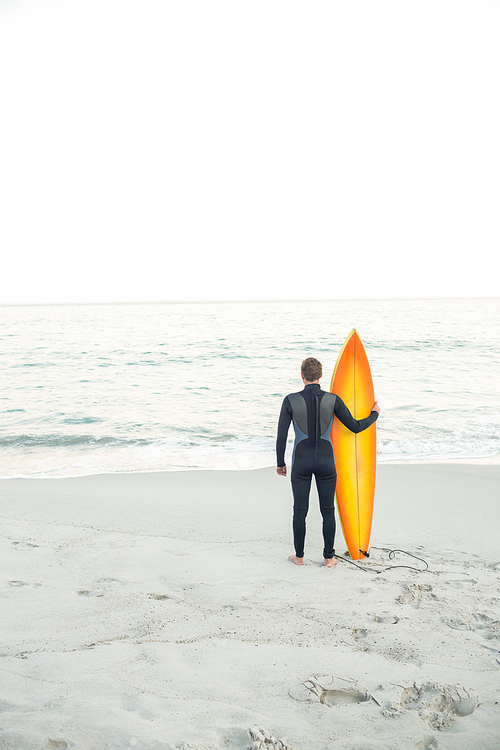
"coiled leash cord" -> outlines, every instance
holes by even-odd
[[[395,565],[389,566],[380,570],[375,570],[371,568],[367,568],[345,557],[341,557],[337,555],[333,556],[338,560],[349,563],[366,572],[374,572],[378,574],[397,568],[403,568],[413,570],[417,572],[424,572],[429,569],[429,565],[424,559],[406,551],[397,549],[393,550],[386,548],[373,547],[370,549],[377,549],[388,553],[390,559],[394,559],[396,553],[401,553],[409,556],[421,562],[426,566],[423,569],[414,567],[409,565]],[[367,557],[369,557],[368,553],[361,550],[358,550]]]

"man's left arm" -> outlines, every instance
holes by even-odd
[[[276,444],[277,462],[277,473],[282,476],[286,476],[285,454],[288,432],[292,417],[292,409],[288,397],[286,397],[283,402],[279,418]]]
[[[354,433],[359,433],[371,426],[378,418],[381,409],[376,401],[370,415],[363,419],[359,420],[354,419],[350,411],[340,397],[336,395],[335,411],[335,415],[348,429]]]

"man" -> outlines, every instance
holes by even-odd
[[[292,460],[291,482],[294,501],[293,520],[293,530],[295,553],[288,558],[297,565],[304,565],[304,547],[310,488],[313,473],[315,476],[323,522],[324,556],[326,567],[333,567],[337,562],[334,556],[335,519],[334,514],[334,499],[337,475],[330,433],[334,415],[352,432],[359,433],[375,422],[381,410],[376,401],[369,416],[361,420],[354,419],[349,410],[339,396],[321,390],[319,380],[322,376],[322,364],[316,359],[311,357],[304,360],[301,366],[301,372],[304,388],[301,392],[290,394],[284,398],[279,419],[276,448],[277,452],[277,474],[286,477],[285,453],[288,431],[292,419],[295,431],[295,441]]]

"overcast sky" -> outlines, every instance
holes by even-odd
[[[500,4],[495,0],[225,0],[0,0],[0,240],[1,246],[0,303],[212,299],[259,299],[454,296],[498,296],[500,283],[495,268],[500,246]]]

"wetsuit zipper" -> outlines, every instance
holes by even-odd
[[[318,460],[318,448],[320,436],[319,413],[319,394],[315,394],[316,408],[316,414],[315,437],[315,464]]]

